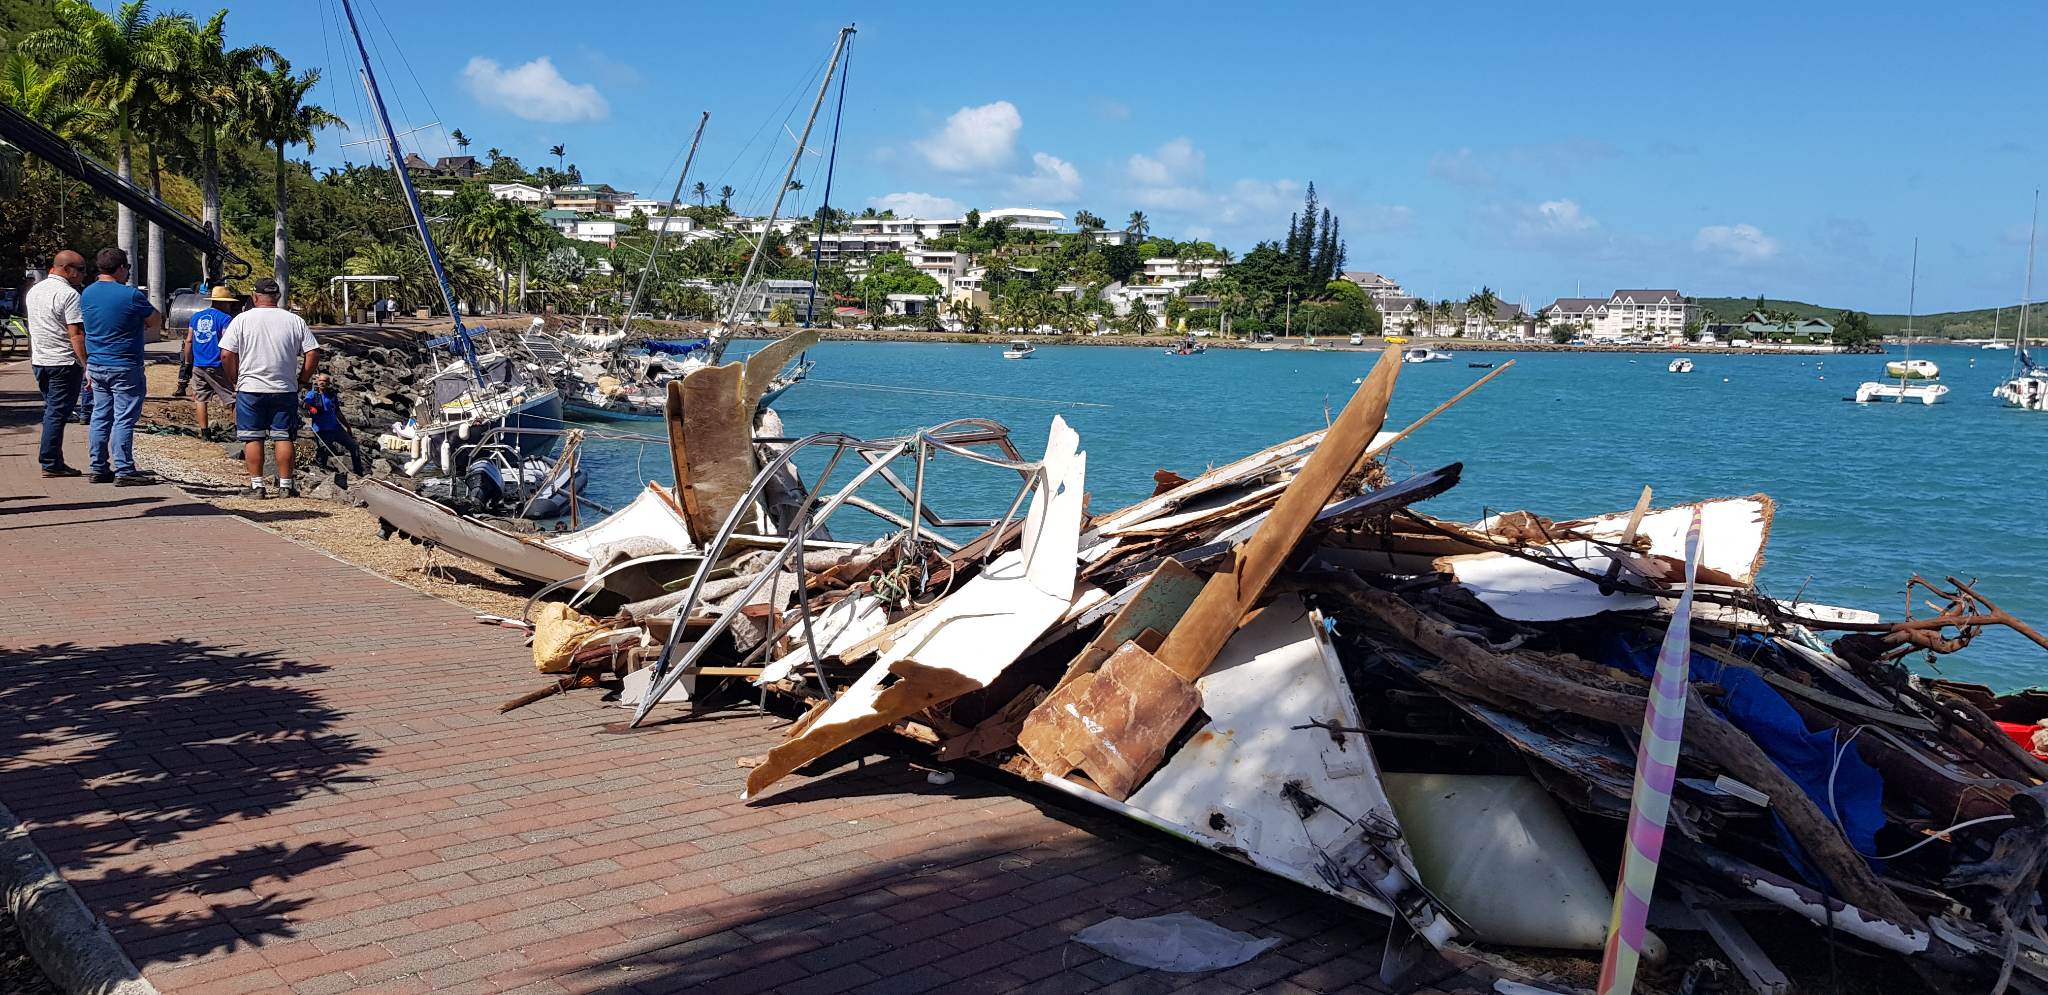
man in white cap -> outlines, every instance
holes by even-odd
[[[214,400],[232,403],[236,392],[223,373],[220,343],[240,306],[240,298],[225,283],[213,287],[208,298],[209,306],[190,317],[183,359],[191,371],[192,381],[190,391],[194,402],[196,420],[201,438],[211,440],[213,436],[209,419],[208,402]]]

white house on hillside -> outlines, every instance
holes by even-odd
[[[624,224],[618,220],[600,219],[584,219],[575,221],[572,229],[567,232],[569,237],[576,240],[595,243],[609,243],[617,237],[624,228]]]
[[[1384,298],[1395,298],[1403,296],[1403,289],[1396,281],[1384,275],[1368,271],[1348,271],[1341,274],[1341,278],[1352,282],[1362,288],[1367,295],[1377,301]]]
[[[535,207],[545,207],[553,202],[549,190],[523,183],[514,183],[492,183],[487,187],[492,196],[497,199]]]
[[[950,294],[955,281],[966,274],[968,266],[968,258],[966,253],[925,249],[914,249],[906,253],[906,258],[912,267],[935,278],[945,293]]]
[[[1149,281],[1159,281],[1209,279],[1221,277],[1226,265],[1217,259],[1186,259],[1167,257],[1157,257],[1142,261],[1142,275]]]
[[[908,235],[920,240],[929,240],[960,233],[964,226],[964,220],[959,218],[947,219],[922,219],[914,218],[854,218],[849,221],[849,230],[855,233],[897,235]]]
[[[630,220],[635,212],[651,216],[657,215],[667,208],[667,201],[645,198],[632,198],[612,203],[611,210],[613,217],[619,220]]]

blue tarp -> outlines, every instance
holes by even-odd
[[[1751,737],[1769,758],[1813,799],[1820,809],[1841,825],[1850,844],[1867,858],[1877,855],[1875,836],[1885,821],[1881,808],[1883,789],[1882,775],[1859,755],[1854,742],[1840,748],[1833,730],[1809,731],[1801,717],[1779,693],[1754,672],[1727,665],[1695,651],[1691,659],[1690,680],[1718,685],[1726,692],[1713,704],[1731,723]],[[1646,677],[1652,676],[1660,635],[1649,632],[1607,635],[1601,647],[1602,662]],[[1789,862],[1810,882],[1824,887],[1826,882],[1774,813],[1773,821]],[[1741,636],[1729,647],[1737,656],[1750,657],[1777,653],[1769,642],[1753,636]],[[1839,816],[1829,801],[1829,779],[1832,770],[1834,802],[1840,806]]]
[[[677,355],[685,355],[708,347],[709,343],[708,339],[700,339],[691,341],[648,339],[641,344],[650,352]]]

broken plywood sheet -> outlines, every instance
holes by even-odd
[[[1145,630],[1170,631],[1202,588],[1202,581],[1178,561],[1164,560],[1147,578],[1132,584],[1133,593],[1073,661],[1055,688],[1064,685],[1080,675],[1094,671],[1107,661],[1121,643],[1136,639]]]
[[[1761,568],[1774,514],[1774,502],[1765,494],[1742,497],[1719,498],[1647,512],[1637,530],[1638,540],[1648,540],[1649,563],[1638,560],[1636,564],[1651,576],[1674,582],[1682,579],[1686,536],[1695,509],[1701,514],[1701,533],[1713,535],[1713,545],[1703,547],[1697,575],[1698,584],[1746,588],[1753,585]],[[1618,542],[1626,529],[1632,512],[1624,511],[1581,520],[1558,522],[1556,526],[1602,542]]]
[[[895,636],[874,665],[827,706],[809,727],[771,750],[765,763],[750,772],[744,797],[752,797],[793,770],[862,735],[935,705],[988,686],[1042,633],[1066,613],[1077,594],[1077,552],[1086,464],[1077,436],[1061,418],[1053,418],[1040,477],[1033,487],[1019,549],[1006,553]]]
[[[715,535],[729,514],[750,489],[758,471],[752,441],[752,409],[742,401],[743,365],[736,362],[718,366],[702,367],[669,382],[666,411],[677,494],[681,502],[690,535],[707,538]]]
[[[1437,569],[1447,572],[1497,614],[1517,621],[1552,621],[1590,616],[1609,611],[1649,610],[1658,606],[1655,597],[1619,593],[1603,594],[1598,583],[1523,558],[1496,553],[1444,557],[1437,561]],[[1567,562],[1582,571],[1602,576],[1615,561],[1604,548],[1587,541],[1571,541],[1540,547],[1540,552]]]
[[[1201,699],[1193,687],[1134,642],[1125,642],[1095,671],[1078,674],[1066,681],[1031,712],[1020,729],[1018,745],[1046,773],[1063,777],[1080,770],[1096,789],[1116,800],[1126,799],[1158,764],[1175,735],[1200,706]]]

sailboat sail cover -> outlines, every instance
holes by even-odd
[[[707,348],[710,344],[708,339],[700,339],[692,341],[649,339],[642,343],[649,352],[676,355],[685,355]]]

